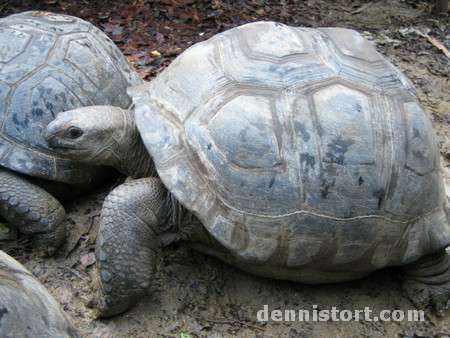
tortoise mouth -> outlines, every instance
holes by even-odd
[[[73,144],[59,144],[56,146],[51,146],[52,149],[58,152],[63,153],[69,153],[73,151],[79,152],[81,151],[85,151],[88,149],[86,148],[80,148]]]
[[[59,143],[59,144],[55,146],[56,145],[51,145],[52,148],[64,150],[81,150],[74,145],[72,144],[65,144]]]

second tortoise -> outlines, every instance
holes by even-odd
[[[126,108],[130,106],[131,100],[126,93],[126,87],[141,84],[141,79],[110,39],[92,24],[73,16],[37,11],[31,11],[0,18],[0,216],[21,233],[34,236],[45,253],[53,253],[65,238],[65,211],[60,201],[88,191],[102,183],[109,173],[103,168],[81,164],[60,156],[49,147],[41,135],[45,125],[51,121],[59,111],[97,104],[110,104]]]

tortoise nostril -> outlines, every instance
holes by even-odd
[[[54,140],[54,135],[47,126],[41,133],[41,135],[46,142],[49,143],[53,138]]]
[[[44,130],[42,134],[42,136],[48,145],[49,146],[53,148],[55,147],[56,143],[56,139],[54,134],[47,133],[49,132],[45,130]]]
[[[59,128],[56,126],[55,126],[54,122],[50,122],[52,123],[47,124],[47,126],[42,130],[41,135],[44,139],[45,140],[48,142],[56,137],[56,136],[59,132]]]

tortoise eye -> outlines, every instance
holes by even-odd
[[[80,129],[76,127],[70,127],[65,133],[65,137],[71,139],[75,139],[80,137],[83,133],[84,132]]]

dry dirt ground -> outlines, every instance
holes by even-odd
[[[333,307],[342,310],[361,310],[368,307],[376,314],[383,310],[411,310],[415,307],[402,295],[399,277],[395,269],[388,269],[374,273],[361,280],[341,284],[310,286],[255,277],[181,245],[175,245],[165,249],[158,260],[156,279],[149,294],[136,307],[124,314],[108,320],[96,320],[92,309],[87,307],[93,292],[92,283],[94,269],[93,251],[102,199],[118,181],[86,197],[66,204],[68,235],[67,242],[53,258],[39,258],[26,240],[5,243],[3,248],[32,271],[62,305],[82,333],[87,337],[329,337],[450,337],[450,314],[440,319],[427,312],[424,322],[399,321],[379,322],[361,320],[316,322],[312,321],[298,322],[276,321],[258,322],[256,314],[266,304],[270,309],[311,310],[329,310]],[[449,47],[450,31],[448,19],[434,17],[427,13],[429,6],[425,1],[316,1],[321,6],[314,6],[315,1],[304,1],[298,12],[291,5],[287,23],[301,25],[342,26],[356,29],[373,41],[379,51],[400,68],[414,82],[438,133],[445,173],[450,180],[450,106],[449,59],[430,37]],[[257,19],[280,19],[272,15],[275,6],[273,1],[235,1],[240,5],[245,3],[262,5],[263,12],[259,12]],[[226,2],[211,1],[226,11]],[[34,8],[8,7],[8,12]],[[278,1],[279,6],[295,3],[291,1]],[[49,6],[62,3],[48,0]],[[311,12],[304,11],[306,5],[311,7]],[[85,5],[89,0],[78,3]],[[146,2],[135,1],[141,5]]]

